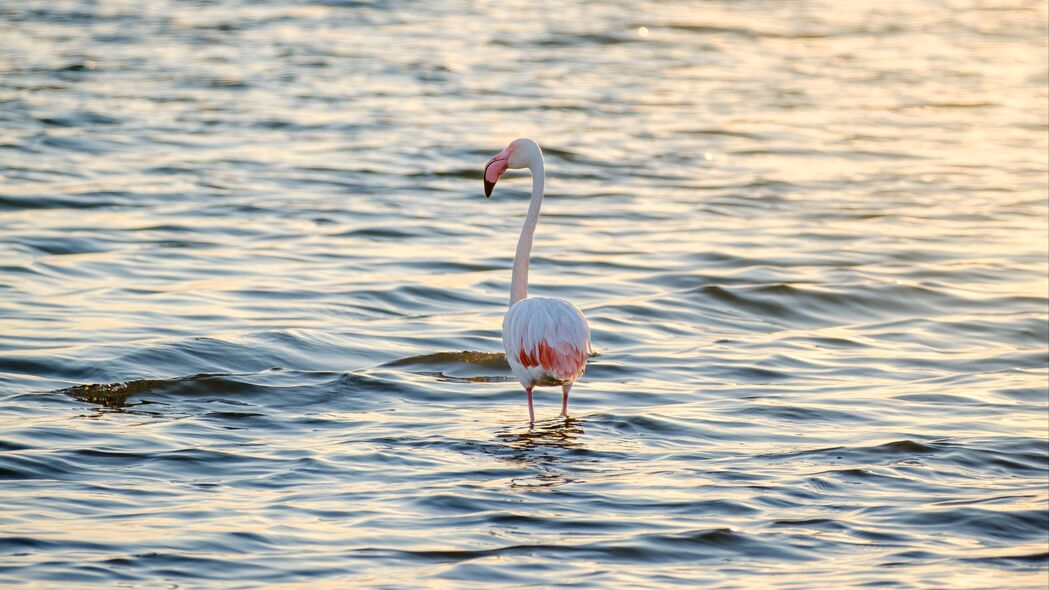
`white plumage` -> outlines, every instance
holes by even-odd
[[[590,338],[589,327],[581,311],[566,300],[542,297],[531,297],[519,301],[510,307],[503,319],[503,343],[508,362],[515,376],[524,388],[569,384],[580,378],[584,372],[586,359],[590,352]]]

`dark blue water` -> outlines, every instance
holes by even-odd
[[[496,2],[0,1],[0,534],[0,583],[55,587],[515,587],[1044,588],[1049,581],[1049,116],[1046,2]],[[546,150],[547,197],[533,252],[530,293],[567,298],[587,313],[598,353],[572,394],[571,419],[558,419],[560,390],[537,391],[537,424],[529,428],[525,401],[501,354],[500,323],[508,297],[511,261],[530,186],[523,174],[507,174],[491,201],[482,197],[481,166],[518,135],[535,138]]]

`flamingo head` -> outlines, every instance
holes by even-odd
[[[509,169],[532,168],[537,158],[541,161],[542,157],[540,148],[533,140],[525,138],[519,138],[510,143],[504,150],[489,160],[486,164],[484,172],[484,182],[485,196],[490,197],[493,189],[499,178]]]

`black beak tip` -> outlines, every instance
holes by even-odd
[[[486,198],[490,197],[493,189],[496,183],[489,182],[486,178],[484,181],[484,190]]]

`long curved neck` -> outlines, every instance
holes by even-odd
[[[511,305],[527,297],[527,292],[529,261],[534,234],[539,218],[544,193],[545,175],[542,157],[540,156],[537,161],[530,166],[533,178],[531,200],[518,242],[513,265],[510,304]]]

